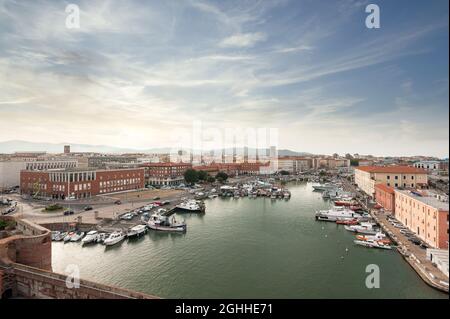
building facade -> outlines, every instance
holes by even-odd
[[[279,157],[278,160],[278,171],[286,171],[290,173],[294,174],[310,170],[312,167],[313,160],[314,159],[295,156],[288,156],[284,157]]]
[[[89,156],[87,160],[88,167],[100,168],[104,168],[110,163],[137,163],[137,156],[132,156],[107,155],[103,156]]]
[[[397,189],[395,192],[395,217],[411,230],[420,238],[429,245],[434,248],[448,249],[449,227],[449,203],[437,198],[435,194],[426,190],[401,190]]]
[[[363,166],[355,168],[355,182],[360,189],[364,191],[368,195],[374,197],[375,195],[375,184],[382,184],[396,188],[400,187],[405,188],[422,188],[426,186],[428,182],[427,177],[427,172],[423,169],[407,166]]]
[[[395,213],[395,193],[394,188],[391,187],[383,184],[376,184],[375,187],[375,199],[377,203],[383,207],[386,211],[391,213]]]
[[[40,170],[57,169],[76,168],[78,165],[78,161],[70,159],[56,159],[52,160],[34,160],[30,161],[26,160],[14,160],[0,161],[0,189],[6,189],[18,186],[20,186],[20,174],[21,170]]]
[[[184,180],[184,174],[186,170],[192,168],[192,164],[188,163],[174,163],[169,162],[165,163],[146,163],[141,165],[145,171],[145,179],[146,183],[154,186],[175,185],[182,183]]]
[[[34,197],[38,197],[60,199],[65,199],[69,198],[74,199],[88,198],[93,196],[111,193],[140,189],[144,188],[144,168],[128,169],[105,170],[99,169],[71,169],[61,170],[31,171],[23,170],[20,174],[20,181],[21,193]]]

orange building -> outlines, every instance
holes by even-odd
[[[437,195],[430,191],[424,190],[405,190],[395,189],[395,217],[416,234],[416,235],[433,248],[448,249],[449,231],[449,206],[448,199],[440,199]]]
[[[375,198],[376,202],[380,205],[387,211],[393,213],[395,213],[395,193],[394,188],[391,187],[383,184],[376,184],[375,187]]]

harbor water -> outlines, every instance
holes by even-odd
[[[206,215],[188,214],[176,215],[178,219],[185,218],[188,225],[186,234],[173,234],[151,232],[139,239],[125,241],[114,247],[98,245],[83,247],[78,243],[53,243],[52,270],[65,274],[68,265],[78,265],[81,278],[135,290],[167,298],[448,298],[448,296],[426,285],[396,251],[371,249],[354,245],[354,234],[333,223],[315,221],[314,214],[316,210],[330,207],[330,203],[323,200],[320,193],[312,191],[310,183],[297,182],[288,185],[292,195],[291,200],[272,200],[268,198],[218,198],[206,200]],[[366,266],[376,264],[380,270],[380,288],[366,288]]]

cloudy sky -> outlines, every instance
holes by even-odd
[[[207,128],[278,128],[278,147],[323,154],[352,153],[383,155],[431,155],[447,157],[449,152],[448,0],[416,1],[375,1],[381,8],[381,29],[368,29],[365,25],[367,0],[322,1],[310,0],[210,1],[198,0],[150,1],[26,1],[0,0],[0,141],[19,140],[38,142],[101,144],[141,149],[170,146],[175,132],[184,129],[189,133],[195,120]],[[66,7],[71,2],[80,7],[80,29],[66,28]]]

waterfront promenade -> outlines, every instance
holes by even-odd
[[[437,289],[448,293],[449,289],[448,280],[441,271],[434,266],[426,257],[426,249],[420,247],[408,241],[407,237],[402,234],[399,229],[390,224],[387,218],[388,213],[372,208],[371,205],[363,200],[359,200],[360,204],[365,207],[374,219],[396,244],[398,252],[403,256],[405,260],[427,284]],[[350,183],[346,180],[343,180],[345,190],[354,192],[358,194],[360,198],[364,198],[365,196],[362,192],[358,191],[355,186]]]

